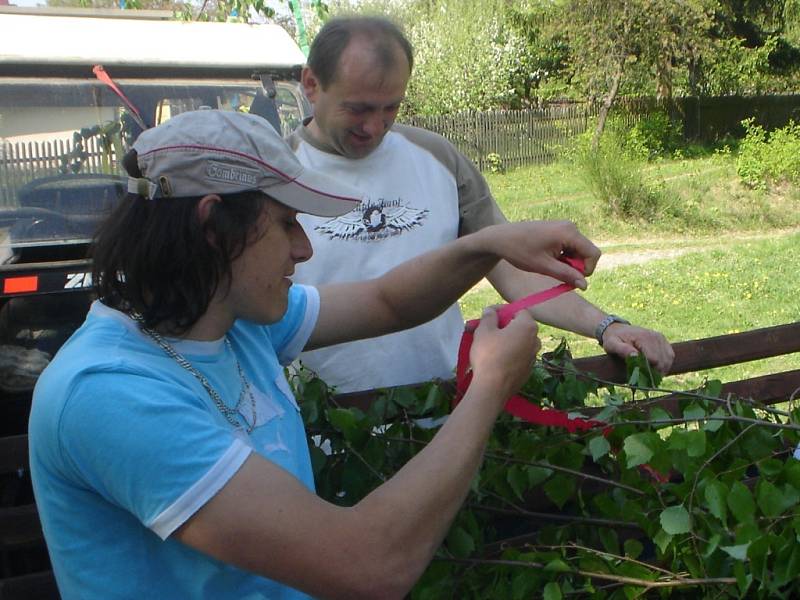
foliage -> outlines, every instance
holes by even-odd
[[[698,83],[698,91],[704,95],[755,94],[764,93],[775,87],[770,71],[770,57],[777,47],[778,37],[769,37],[762,46],[751,48],[746,46],[745,40],[738,38],[728,38],[714,41],[713,51],[709,51],[705,57],[702,81]]]
[[[633,154],[649,160],[656,158],[670,155],[681,147],[684,141],[682,123],[671,119],[667,113],[661,110],[655,110],[644,115],[633,124],[626,134],[624,143],[626,148]]]
[[[445,114],[467,109],[528,107],[564,97],[614,102],[616,94],[641,96],[716,95],[785,92],[796,90],[800,79],[800,0],[781,0],[769,3],[740,0],[687,0],[679,3],[660,0],[626,0],[615,2],[596,0],[521,0],[516,2],[457,0],[339,0],[335,13],[343,3],[348,10],[382,12],[402,22],[413,41],[419,58],[405,114]]]
[[[793,121],[785,127],[768,133],[751,118],[741,122],[746,131],[746,137],[741,141],[737,164],[737,172],[743,181],[754,187],[765,189],[769,183],[777,183],[785,181],[793,183],[800,181],[800,126]]]
[[[644,162],[642,153],[647,151],[641,136],[629,139],[621,128],[613,127],[595,148],[585,134],[581,139],[574,153],[575,161],[589,188],[601,204],[607,213],[622,219],[648,221],[655,221],[663,212],[667,201],[659,186],[646,180],[643,172]]]
[[[388,15],[402,25],[415,50],[414,75],[410,81],[402,111],[403,115],[428,115],[449,114],[461,111],[497,108],[516,108],[527,104],[528,95],[542,74],[536,56],[536,49],[528,44],[529,40],[513,22],[511,15],[517,8],[531,2],[511,3],[500,0],[441,0],[434,2],[419,0],[401,3],[382,0],[331,5],[332,15],[352,12]]]
[[[696,0],[678,3],[664,2],[660,0],[626,0],[609,4],[598,0],[570,0],[565,10],[559,17],[559,22],[568,36],[575,77],[582,85],[587,96],[606,96],[612,85],[611,81],[618,73],[631,72],[632,79],[649,80],[649,89],[638,90],[665,98],[672,95],[673,70],[681,65],[685,66],[701,51],[704,35],[710,25],[710,14],[705,2]]]
[[[525,62],[528,55],[524,40],[510,27],[503,17],[506,3],[501,0],[443,0],[437,4],[415,3],[406,21],[407,34],[415,49],[415,71],[406,96],[405,111],[409,114],[446,114],[467,110],[481,110],[497,107],[510,107],[515,105],[516,92],[513,81],[525,68]]]
[[[613,385],[576,375],[564,345],[536,364],[522,392],[534,403],[577,413],[590,413],[608,425],[578,435],[551,428],[531,426],[504,415],[499,418],[468,498],[434,560],[413,591],[411,598],[526,598],[543,591],[545,598],[579,595],[601,598],[634,598],[654,589],[708,598],[746,597],[767,598],[789,597],[800,591],[795,576],[800,564],[800,514],[800,462],[789,457],[798,440],[797,410],[791,415],[736,398],[719,399],[720,382],[711,380],[695,392],[683,392],[671,411],[649,398],[660,382],[643,360],[628,360],[629,385]],[[451,400],[445,386],[435,384],[381,391],[366,411],[336,406],[324,384],[303,371],[295,380],[309,436],[319,493],[332,502],[351,505],[388,478],[431,440]]]

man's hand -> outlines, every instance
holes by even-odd
[[[584,275],[560,260],[564,255],[584,260],[586,276],[592,273],[600,256],[600,251],[593,243],[580,233],[574,224],[568,221],[536,221],[528,222],[512,223],[488,227],[481,231],[491,236],[492,250],[518,269],[550,276],[585,290],[587,285]]]
[[[479,380],[497,386],[499,391],[498,399],[504,403],[507,398],[517,392],[529,376],[531,367],[541,346],[538,336],[538,326],[527,311],[521,311],[503,328],[499,329],[497,311],[493,308],[486,308],[475,332],[474,342],[470,351],[470,362],[473,372],[473,384]]]
[[[665,337],[657,331],[620,323],[613,323],[605,331],[603,335],[603,349],[608,353],[626,357],[633,354],[643,353],[653,367],[663,374],[668,373],[674,359],[674,351]]]

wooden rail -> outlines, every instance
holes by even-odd
[[[673,375],[703,371],[708,369],[800,352],[800,322],[738,333],[674,343],[675,359],[668,375]],[[723,384],[721,393],[751,398],[768,404],[788,400],[800,390],[800,370],[793,370]],[[575,360],[574,365],[578,371],[589,374],[598,379],[614,383],[621,383],[627,380],[626,366],[621,358],[604,354]],[[337,395],[336,402],[342,406],[352,406],[364,409],[377,397],[378,391],[369,391]],[[668,404],[673,395],[663,397]],[[452,382],[443,382],[445,386],[452,387]]]

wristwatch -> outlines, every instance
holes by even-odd
[[[594,334],[595,337],[601,347],[603,346],[603,336],[607,328],[614,323],[629,324],[631,323],[627,320],[615,315],[608,315],[602,319],[595,329]]]

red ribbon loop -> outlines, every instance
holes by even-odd
[[[516,394],[506,402],[504,410],[516,417],[531,423],[539,425],[564,428],[573,433],[578,430],[588,430],[606,425],[601,421],[570,418],[566,412],[556,409],[544,408],[533,404],[523,397]],[[469,367],[469,356],[475,330],[481,321],[477,319],[467,322],[461,339],[456,370],[456,392],[453,407],[459,402],[466,392],[472,379],[472,372]],[[534,294],[501,307],[497,310],[499,327],[503,328],[511,321],[517,312],[549,300],[574,289],[574,285],[563,283],[548,289]],[[583,274],[585,267],[582,259],[563,256],[562,260]]]

